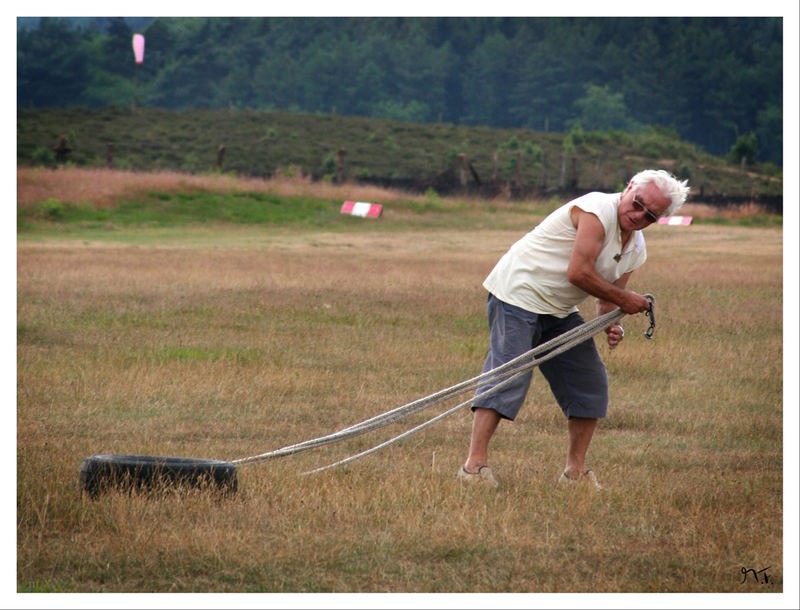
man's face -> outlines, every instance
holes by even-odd
[[[622,194],[618,210],[618,219],[620,227],[623,231],[641,230],[653,223],[665,213],[670,204],[670,200],[662,194],[655,184],[651,183],[639,188],[635,183],[631,183]]]

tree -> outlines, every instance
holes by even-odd
[[[107,33],[103,39],[101,47],[100,66],[104,71],[126,77],[133,78],[135,69],[135,59],[132,46],[132,40],[133,32],[124,19],[117,17],[110,20],[107,27]]]
[[[506,127],[514,124],[509,114],[508,96],[515,86],[514,67],[517,62],[516,52],[512,42],[499,32],[494,32],[480,43],[468,60],[465,73],[469,75],[464,81],[464,99],[465,116],[461,118],[465,123],[475,125],[480,124]]]
[[[783,131],[783,119],[782,108],[777,105],[770,105],[759,111],[757,118],[757,136],[759,152],[764,151],[769,151],[765,158],[777,163],[782,163]]]
[[[758,152],[756,134],[751,132],[739,136],[729,152],[728,157],[732,163],[737,163],[750,164],[754,163]]]
[[[533,39],[520,38],[520,47],[525,51],[520,53],[521,61],[516,81],[508,96],[509,114],[514,125],[520,125],[539,130],[561,131],[567,128],[570,120],[574,118],[573,101],[578,98],[583,90],[581,78],[593,72],[587,65],[584,55],[584,43],[566,21],[556,19],[541,37]]]
[[[625,104],[622,92],[612,92],[608,86],[600,86],[589,83],[585,87],[586,95],[575,102],[576,107],[580,110],[580,114],[576,122],[588,131],[616,130],[625,131],[634,131],[640,128],[639,124],[632,118]]]
[[[171,20],[163,18],[157,18],[144,29],[143,33],[146,41],[144,62],[140,67],[140,74],[144,79],[152,80],[157,74],[176,54],[176,35],[170,26]]]
[[[83,100],[83,92],[89,80],[89,58],[85,42],[88,36],[82,31],[73,29],[66,20],[55,18],[42,18],[39,29],[23,29],[18,35],[17,66],[17,105],[66,107],[79,105]]]

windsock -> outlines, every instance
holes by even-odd
[[[145,40],[143,35],[138,33],[133,35],[132,43],[136,62],[138,65],[143,63]]]

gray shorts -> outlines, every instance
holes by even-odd
[[[606,416],[608,403],[608,384],[607,371],[597,351],[592,337],[571,349],[537,366],[548,382],[552,392],[566,417],[592,418],[602,418]],[[564,318],[533,313],[504,302],[489,294],[487,308],[490,330],[490,348],[482,372],[487,372],[546,342],[584,323],[583,318],[576,312]],[[524,401],[531,383],[532,373],[531,369],[504,389],[473,402],[472,408],[489,408],[495,410],[505,419],[514,420]],[[485,385],[477,387],[476,394],[486,391],[498,383],[490,381]]]

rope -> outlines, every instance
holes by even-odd
[[[253,456],[232,460],[233,464],[250,464],[286,456],[345,440],[392,424],[450,398],[469,391],[474,391],[491,381],[497,384],[482,392],[478,392],[469,399],[414,428],[365,451],[334,463],[305,473],[309,474],[322,471],[360,458],[396,442],[448,416],[478,399],[492,394],[508,386],[523,373],[589,339],[626,315],[619,309],[615,309],[530,350],[505,364],[460,383],[330,434]],[[645,295],[650,301],[651,326],[647,336],[651,338],[655,323],[652,314],[654,298],[650,295]]]

